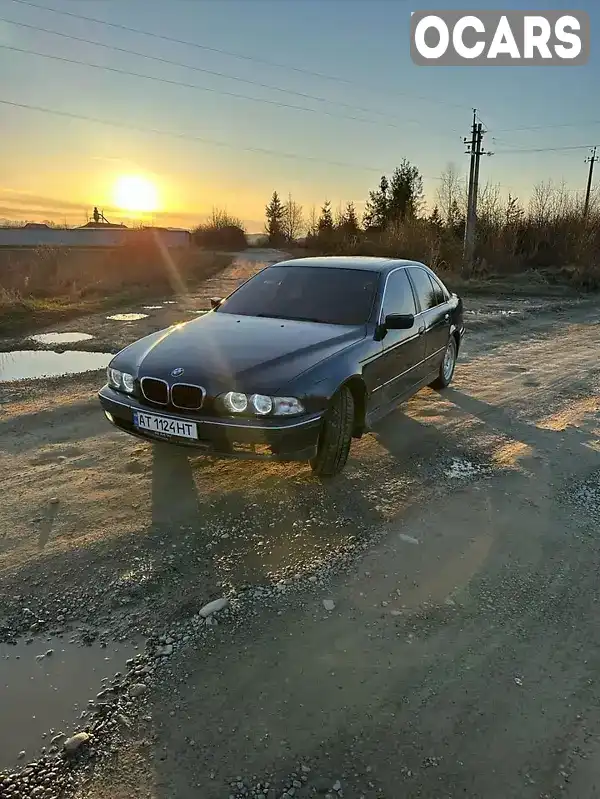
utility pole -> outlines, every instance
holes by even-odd
[[[584,163],[590,163],[586,192],[583,215],[583,218],[586,219],[588,214],[590,197],[592,184],[594,163],[595,163],[600,159],[596,154],[597,147],[595,145],[591,150],[591,156],[586,159]]]
[[[470,145],[466,152],[471,155],[471,160],[469,180],[468,203],[463,254],[465,265],[471,270],[473,266],[477,212],[480,159],[481,155],[491,156],[493,153],[482,150],[483,137],[485,133],[482,122],[476,123],[476,110],[474,109],[472,128],[471,142],[465,139],[465,143]]]
[[[474,240],[474,226],[472,217],[473,195],[475,168],[475,159],[477,136],[476,109],[473,109],[473,119],[471,131],[471,140],[465,137],[463,141],[469,147],[465,152],[470,155],[470,166],[468,186],[467,208],[463,250],[464,263],[470,265],[472,260]]]

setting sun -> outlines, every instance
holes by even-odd
[[[150,212],[158,210],[158,193],[154,184],[145,177],[129,175],[120,177],[116,183],[114,191],[115,202],[120,209],[128,211],[141,212]]]

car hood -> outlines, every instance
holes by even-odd
[[[213,396],[222,391],[237,389],[244,392],[273,393],[300,374],[336,352],[364,338],[367,327],[350,327],[210,312],[202,317],[143,338],[121,351],[115,358],[113,364],[118,369],[136,372],[138,377],[149,376],[172,380],[171,373],[176,367],[185,370],[178,378],[181,382],[199,383]]]

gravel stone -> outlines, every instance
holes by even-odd
[[[67,754],[75,754],[80,748],[80,747],[89,742],[91,738],[90,734],[86,732],[79,732],[66,740],[64,743],[64,749]]]

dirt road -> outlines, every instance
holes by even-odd
[[[52,797],[190,799],[341,797],[345,799],[598,797],[600,724],[598,568],[600,509],[600,332],[597,310],[589,305],[556,307],[540,301],[503,315],[493,303],[476,307],[453,386],[441,395],[427,389],[354,446],[346,473],[323,484],[301,465],[212,461],[138,442],[109,428],[94,399],[99,374],[7,385],[0,418],[0,641],[15,643],[0,662],[3,716],[16,721],[2,740],[16,743],[2,765],[14,770],[0,777],[0,795]],[[81,643],[140,648],[119,676],[106,675],[88,712],[65,718],[66,734],[85,730],[94,736],[66,760],[48,733],[45,754],[27,745],[33,729],[22,720],[40,710],[9,690],[18,650],[21,664],[41,653],[50,637],[72,647],[76,664]],[[206,603],[225,596],[230,604],[205,618],[198,613]],[[100,352],[113,328],[99,324],[93,329]],[[140,334],[134,324],[122,336]]]

